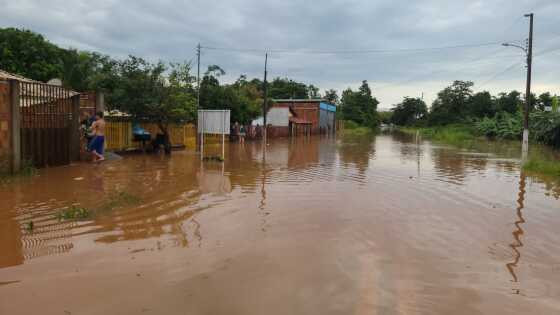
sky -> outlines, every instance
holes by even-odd
[[[221,80],[231,82],[242,74],[263,79],[264,51],[269,51],[269,77],[286,77],[320,87],[321,91],[333,88],[340,92],[348,87],[357,88],[363,80],[367,80],[382,109],[387,109],[400,102],[404,96],[422,97],[429,105],[440,90],[457,80],[473,80],[475,91],[487,90],[493,93],[514,90],[524,91],[526,73],[524,53],[521,49],[500,46],[505,41],[524,46],[528,33],[528,19],[522,15],[531,12],[535,13],[534,30],[533,91],[539,93],[547,91],[560,95],[560,0],[484,0],[433,0],[415,1],[393,0],[305,1],[230,0],[226,1],[198,0],[184,1],[166,0],[160,1],[134,0],[62,1],[0,0],[0,27],[25,28],[42,34],[50,41],[60,46],[94,51],[120,58],[133,55],[153,61],[192,61],[196,66],[196,44],[202,44],[201,65],[202,73],[208,65],[219,64],[227,73]]]

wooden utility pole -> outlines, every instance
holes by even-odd
[[[267,65],[268,53],[265,53],[265,57],[264,78],[264,83],[263,81],[264,89],[264,98],[262,112],[263,110],[263,139],[266,150],[267,136],[267,103],[268,97],[267,76]]]
[[[522,158],[525,162],[528,154],[529,124],[529,114],[531,98],[531,86],[532,64],[532,55],[533,33],[533,20],[534,14],[530,13],[525,15],[525,17],[529,17],[530,21],[529,32],[529,36],[527,44],[527,73],[525,102],[524,119],[523,144],[522,142]]]

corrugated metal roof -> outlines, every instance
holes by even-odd
[[[36,81],[19,75],[11,73],[8,72],[0,69],[0,79],[4,79],[9,80],[11,79],[20,81],[24,82],[28,82],[41,83],[38,81]]]

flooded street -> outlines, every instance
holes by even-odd
[[[177,151],[172,156],[130,155],[98,165],[83,164],[40,170],[38,176],[0,186],[0,314],[384,314],[560,314],[560,183],[519,173],[518,147],[486,142],[469,151],[397,134],[383,134],[359,139],[305,138],[272,140],[264,153],[260,142],[228,145],[225,163],[204,162],[193,152]],[[74,203],[91,210],[90,217],[83,220],[58,220],[57,213]]]

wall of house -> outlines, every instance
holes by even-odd
[[[275,107],[291,107],[293,111],[297,117],[308,121],[312,123],[312,133],[319,133],[319,102],[315,101],[311,102],[278,102],[273,105]]]
[[[11,107],[10,86],[8,81],[0,81],[0,173],[6,172],[10,172],[11,162],[11,136]]]

